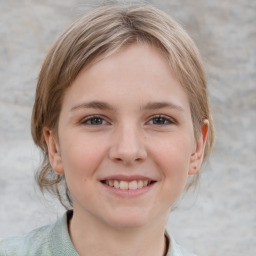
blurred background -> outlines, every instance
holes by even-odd
[[[159,0],[157,1],[139,1],[149,3],[165,11],[181,23],[195,41],[201,52],[207,71],[211,104],[216,128],[216,144],[211,158],[202,170],[200,183],[196,191],[190,191],[181,198],[177,208],[170,215],[167,229],[171,232],[178,242],[200,256],[242,256],[256,256],[256,128],[256,1],[248,0]],[[30,120],[38,74],[47,50],[67,25],[74,19],[100,3],[100,1],[64,0],[0,0],[0,239],[23,234],[39,226],[51,223],[65,211],[56,200],[49,196],[42,196],[34,182],[34,174],[40,162],[40,155],[38,150],[33,144],[30,132]]]

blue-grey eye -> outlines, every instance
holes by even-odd
[[[171,119],[163,116],[157,116],[151,119],[151,123],[155,125],[165,125],[172,124],[173,122]]]
[[[81,123],[85,124],[90,125],[101,125],[106,124],[106,122],[103,118],[99,117],[91,117],[86,119]]]

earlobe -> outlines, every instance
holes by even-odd
[[[50,163],[54,171],[59,174],[63,174],[64,172],[63,166],[62,164],[62,160],[58,143],[54,136],[52,131],[49,129],[45,127],[43,130],[44,137],[47,144],[48,150],[48,154]]]
[[[196,147],[195,152],[191,155],[190,162],[190,166],[188,174],[191,175],[192,175],[196,174],[199,170],[202,164],[204,156],[204,151],[206,143],[207,136],[209,124],[209,122],[208,120],[204,120],[203,125],[202,125],[200,134],[196,140]]]

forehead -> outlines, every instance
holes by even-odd
[[[129,105],[136,100],[141,102],[141,104],[146,104],[150,101],[153,102],[170,101],[173,103],[182,103],[185,107],[189,107],[186,93],[172,72],[168,60],[158,48],[147,44],[133,44],[122,48],[113,54],[101,60],[81,71],[69,88],[68,88],[64,98],[64,104],[68,103],[77,102],[85,100],[112,101],[124,103]]]

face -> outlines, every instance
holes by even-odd
[[[195,139],[188,98],[184,90],[171,72],[167,60],[157,49],[152,46],[135,44],[122,49],[111,56],[82,71],[65,93],[59,120],[58,133],[58,140],[46,127],[44,132],[48,146],[51,165],[56,172],[65,174],[66,181],[73,198],[74,212],[86,218],[119,228],[143,226],[152,223],[165,222],[171,206],[177,200],[185,185],[189,174],[193,174],[199,169],[202,159],[204,145],[207,129],[202,129],[202,135]]]

